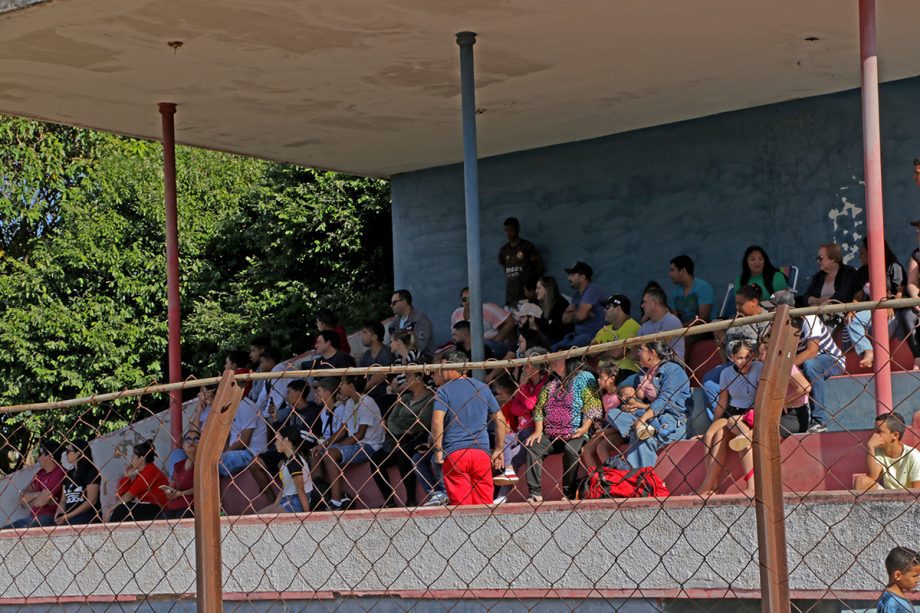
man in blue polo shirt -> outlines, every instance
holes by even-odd
[[[552,350],[556,351],[589,345],[597,333],[605,323],[604,307],[605,297],[601,289],[596,285],[592,283],[593,269],[586,263],[579,261],[570,267],[565,269],[570,286],[577,292],[568,308],[563,312],[562,321],[566,324],[574,324],[574,330],[552,346]]]

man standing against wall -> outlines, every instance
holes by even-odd
[[[506,291],[505,298],[506,304],[510,306],[526,298],[524,289],[527,284],[535,284],[543,272],[544,268],[539,254],[532,243],[519,237],[520,225],[517,218],[509,217],[504,222],[504,231],[508,241],[499,251],[499,264],[503,267],[506,278]]]
[[[671,260],[668,275],[674,286],[671,297],[674,312],[685,327],[689,325],[698,318],[707,323],[710,319],[714,298],[713,287],[707,281],[694,277],[694,261],[688,255],[679,255]]]

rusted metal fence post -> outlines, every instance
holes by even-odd
[[[235,380],[233,371],[228,370],[223,373],[202,433],[194,469],[195,544],[196,556],[197,608],[200,613],[219,613],[223,611],[222,592],[222,569],[220,519],[220,499],[218,463],[228,437],[233,419],[243,395],[243,389]]]
[[[797,335],[791,324],[788,306],[779,306],[776,311],[772,325],[765,364],[761,376],[755,402],[753,442],[755,485],[755,502],[757,523],[761,586],[762,610],[766,613],[790,611],[790,604],[781,465],[779,423],[785,401],[797,344]]]
[[[174,116],[176,111],[176,104],[163,102],[158,104],[162,122],[165,223],[167,266],[167,286],[168,352],[169,383],[176,383],[182,381],[181,350],[181,323],[178,226]],[[181,448],[182,426],[182,390],[175,390],[170,393],[170,421],[174,447]]]

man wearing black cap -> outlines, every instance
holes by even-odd
[[[593,269],[586,263],[579,261],[565,269],[570,286],[577,291],[571,303],[562,316],[563,323],[575,325],[574,331],[568,334],[551,348],[554,351],[589,345],[596,334],[604,324],[604,298],[603,293],[598,286],[592,283]]]
[[[613,294],[605,303],[605,318],[608,323],[598,331],[591,343],[593,345],[624,340],[637,336],[640,326],[638,322],[630,316],[631,302],[624,294]],[[621,348],[617,348],[599,355],[601,364],[612,363],[616,365],[618,370],[615,380],[617,384],[639,371],[639,366],[629,357],[629,352]]]

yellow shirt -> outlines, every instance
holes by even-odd
[[[613,324],[609,324],[600,329],[595,336],[591,343],[592,345],[625,340],[637,336],[640,326],[638,322],[629,317],[619,328],[614,328]],[[638,372],[640,367],[632,360],[628,357],[624,357],[618,360],[606,360],[615,364],[619,369]]]
[[[920,481],[920,451],[913,447],[904,445],[903,454],[898,458],[891,458],[881,449],[875,450],[874,458],[883,466],[882,485],[885,489],[894,489],[909,488],[913,482]]]

